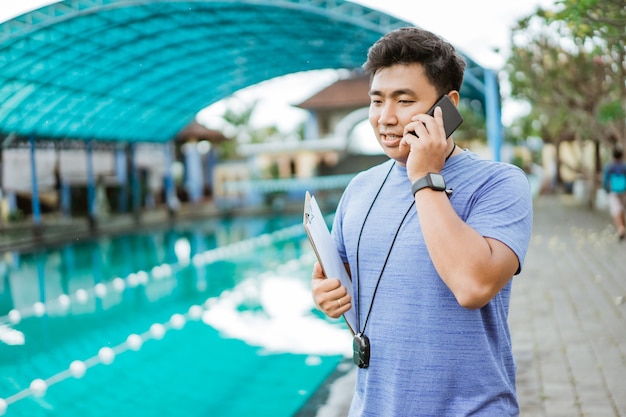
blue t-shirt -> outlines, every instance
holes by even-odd
[[[351,405],[350,416],[421,416],[428,417],[495,416],[517,416],[519,412],[515,388],[515,368],[507,319],[511,287],[511,282],[483,308],[472,310],[461,307],[452,293],[436,272],[428,254],[415,208],[405,168],[388,161],[356,176],[345,190],[336,213],[332,233],[344,261],[349,263],[354,285],[353,307],[360,303],[359,320],[362,331],[372,300],[372,296],[385,259],[389,255],[364,333],[370,339],[371,355],[369,368],[358,370],[355,394]],[[511,165],[485,160],[466,150],[447,161],[442,173],[448,186],[453,189],[450,201],[459,216],[482,235],[501,241],[513,250],[522,265],[530,239],[532,224],[532,200],[528,180],[521,170]],[[388,172],[390,173],[365,223],[360,243],[357,268],[357,242],[366,215]],[[390,246],[405,214],[410,209],[391,251]]]

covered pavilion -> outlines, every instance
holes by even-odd
[[[364,60],[369,46],[386,32],[413,24],[348,1],[332,0],[64,0],[25,14],[0,24],[0,140],[3,149],[19,142],[30,148],[34,224],[40,223],[35,152],[39,143],[77,141],[85,144],[87,165],[92,165],[91,149],[94,143],[112,144],[132,161],[134,145],[144,143],[162,144],[165,157],[171,159],[171,144],[182,129],[194,120],[200,110],[246,87],[283,75],[321,69],[359,69]],[[466,99],[478,102],[487,119],[489,141],[495,160],[499,159],[501,136],[499,92],[495,73],[465,56],[468,65],[461,94]],[[90,213],[93,209],[95,178],[88,178]],[[165,186],[172,187],[171,178],[166,178]]]

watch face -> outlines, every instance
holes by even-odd
[[[433,189],[444,190],[445,190],[446,185],[443,176],[442,176],[438,174],[430,174],[430,178]]]

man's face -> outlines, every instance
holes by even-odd
[[[402,165],[406,163],[410,147],[405,146],[401,149],[399,145],[403,136],[405,124],[410,123],[412,117],[418,114],[427,112],[439,97],[434,86],[430,84],[420,64],[398,65],[382,69],[373,76],[369,93],[371,100],[369,111],[369,120],[378,141],[387,156],[395,160]]]

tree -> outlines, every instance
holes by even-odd
[[[227,106],[224,112],[220,117],[222,123],[221,130],[228,140],[220,144],[222,158],[227,159],[233,159],[238,157],[238,145],[244,143],[260,143],[272,141],[280,141],[284,139],[284,135],[280,131],[275,125],[258,127],[253,125],[252,118],[260,100],[257,99],[249,103],[242,100],[236,100],[236,97],[232,97],[225,102]]]
[[[455,133],[455,138],[460,144],[465,143],[471,143],[471,141],[478,140],[479,142],[486,143],[487,139],[486,120],[483,111],[481,107],[477,107],[467,100],[461,100],[459,104],[459,110],[463,116],[464,121]]]
[[[550,23],[560,23],[561,33],[571,36],[576,45],[589,51],[593,54],[595,62],[604,69],[604,81],[608,94],[598,108],[598,116],[601,123],[609,126],[608,131],[613,130],[615,140],[619,140],[622,146],[626,145],[626,3],[622,0],[561,0],[556,3],[562,7],[557,12],[543,12],[544,19]]]
[[[555,144],[557,149],[557,167],[559,144],[564,141],[593,141],[597,150],[596,161],[592,178],[595,187],[600,168],[599,145],[613,146],[617,142],[624,143],[624,97],[621,96],[625,81],[623,56],[624,50],[623,20],[624,12],[623,0],[563,0],[556,3],[561,7],[556,13],[540,9],[535,14],[520,20],[512,33],[512,50],[506,67],[510,79],[512,96],[530,102],[532,110],[528,116],[533,122],[522,124],[532,130],[526,133],[539,135],[546,142]],[[593,18],[593,26],[588,22]],[[621,28],[617,27],[621,20]],[[616,35],[621,30],[622,35]]]

